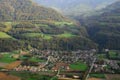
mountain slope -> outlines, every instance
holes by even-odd
[[[34,3],[30,0],[0,0],[0,20],[2,21],[6,21],[10,20],[8,21],[15,20],[53,20],[60,21],[64,20],[64,17],[56,11],[52,9],[43,7],[44,6],[39,6],[38,4]]]
[[[1,46],[0,47],[0,51],[10,51],[18,49],[28,50],[32,48],[35,48],[43,50],[49,49],[56,50],[70,50],[85,49],[96,48],[96,44],[94,44],[94,42],[87,38],[87,33],[84,27],[82,27],[78,24],[73,22],[72,21],[67,19],[60,14],[54,10],[50,8],[46,8],[41,6],[39,6],[31,1],[32,0],[0,0],[0,32],[2,35],[2,36],[0,35],[0,45],[3,45]],[[4,34],[7,37],[3,37]]]
[[[90,11],[90,12],[96,9],[100,9],[103,8],[109,4],[110,4],[116,1],[117,0],[32,0],[35,1],[41,4],[49,7],[51,7],[55,8],[53,7],[57,8],[63,12],[64,12],[65,15],[75,16],[83,14]]]
[[[102,12],[102,14],[96,16],[92,16],[82,21],[85,23],[83,23],[86,27],[91,38],[93,40],[100,45],[100,48],[104,48],[115,49],[120,49],[120,44],[119,46],[120,42],[120,13],[119,15],[120,11],[120,1],[118,1],[108,6],[99,12]]]

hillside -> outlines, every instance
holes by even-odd
[[[110,4],[116,1],[117,0],[32,0],[39,3],[40,3],[40,4],[45,6],[52,7],[64,13],[65,15],[74,16],[83,15],[81,14],[89,13],[97,9],[98,10],[103,8],[109,4]]]
[[[64,17],[56,11],[50,8],[46,8],[42,6],[39,6],[39,5],[35,3],[30,0],[0,0],[0,21],[11,21],[15,20],[13,21],[20,20],[48,20],[63,21],[64,19]]]
[[[85,25],[88,31],[88,35],[89,34],[92,40],[93,40],[101,46],[98,47],[103,48],[116,49],[120,49],[120,44],[119,46],[120,42],[120,13],[119,15],[120,11],[120,1],[118,1],[108,6],[100,11],[98,12],[103,12],[100,15],[92,16],[83,20],[84,27]]]
[[[96,44],[94,42],[87,38],[88,36],[86,29],[75,22],[66,18],[56,11],[50,8],[46,8],[35,3],[34,3],[30,0],[0,0],[0,23],[0,44],[3,46],[0,46],[0,51],[10,51],[18,49],[28,50],[32,48],[35,48],[43,50],[47,49],[58,50],[68,50],[85,49],[96,48]],[[12,45],[14,46],[11,46]]]

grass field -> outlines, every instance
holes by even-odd
[[[49,35],[47,35],[40,33],[26,33],[21,35],[24,35],[22,36],[29,37],[41,37],[45,39],[49,39],[53,38]]]
[[[37,58],[33,57],[29,59],[29,61],[36,62],[45,62],[45,60],[41,60]]]
[[[77,36],[70,33],[65,33],[63,34],[55,35],[58,37],[67,38]]]
[[[52,35],[39,33],[25,33],[23,34],[22,35],[22,36],[29,37],[40,37],[44,39],[52,39],[52,36],[54,36],[62,38],[67,38],[77,36],[70,33],[65,33],[57,35]]]
[[[4,23],[6,26],[5,32],[8,32],[12,27],[12,22],[6,22]]]
[[[5,33],[4,32],[0,32],[0,38],[12,38],[12,37]]]
[[[88,67],[85,63],[81,62],[77,62],[72,64],[71,63],[70,67],[73,71],[74,70],[86,71]]]
[[[71,22],[55,22],[53,23],[57,26],[69,25],[73,25],[73,23]]]
[[[117,58],[118,56],[117,54],[116,56],[116,51],[112,50],[108,52],[110,53],[109,54],[110,58]]]
[[[0,58],[0,62],[9,63],[16,61],[17,60],[13,58],[12,59],[11,54],[7,53],[9,54],[2,54],[2,57]]]
[[[15,72],[11,72],[8,74],[14,75],[19,77],[23,80],[51,80],[51,77],[42,75],[40,74],[31,73],[27,72],[20,72],[22,73]]]
[[[105,75],[103,74],[90,74],[90,77],[100,78],[104,79],[105,77]]]
[[[106,54],[97,54],[97,58],[100,59],[106,59],[106,57],[107,59]]]
[[[40,27],[48,27],[48,25],[46,24],[35,24],[35,26]]]

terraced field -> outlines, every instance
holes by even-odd
[[[50,35],[48,35],[40,33],[24,33],[26,34],[22,34],[22,36],[29,37],[40,37],[44,39],[51,39],[53,37]]]
[[[55,36],[66,38],[73,37],[77,36],[70,33],[64,33],[62,34],[57,35]]]
[[[77,36],[70,33],[65,33],[57,35],[53,35],[40,33],[25,33],[23,34],[22,35],[22,36],[29,37],[40,37],[44,39],[50,39],[54,36],[62,38],[68,38]]]

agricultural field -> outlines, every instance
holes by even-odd
[[[0,62],[5,63],[10,63],[16,61],[16,59],[11,57],[11,54],[9,53],[3,53],[5,54],[1,54],[0,57]]]
[[[120,54],[119,55],[120,52],[115,50],[111,50],[110,52],[109,50],[109,58],[114,59],[120,59],[120,56],[119,58]]]
[[[29,59],[29,61],[36,62],[45,62],[45,60],[41,60],[35,57],[33,57]]]
[[[11,75],[1,72],[0,73],[0,80],[21,80],[21,78]]]
[[[29,37],[42,37],[44,39],[51,39],[52,37],[53,36],[60,37],[61,38],[66,38],[73,37],[77,36],[70,33],[65,33],[57,35],[51,35],[47,34],[37,33],[25,33],[23,34],[22,35],[22,36]]]
[[[26,72],[20,72],[22,73],[14,72],[9,72],[9,74],[20,77],[22,80],[49,80],[53,77],[47,76],[46,76],[39,74],[32,73]]]
[[[70,65],[70,67],[73,71],[74,70],[86,71],[88,67],[87,64],[84,63],[80,61],[81,62],[77,62]]]
[[[5,32],[8,32],[12,27],[12,22],[4,22],[4,23],[6,26]]]
[[[107,59],[106,54],[97,54],[97,58],[101,60],[102,59],[106,59],[106,57]]]
[[[26,34],[22,34],[22,36],[29,37],[41,37],[45,39],[49,39],[53,38],[49,35],[44,34],[40,33],[24,33]]]
[[[4,66],[8,65],[8,63],[4,63],[0,62],[0,70],[4,68],[2,67],[6,67]]]
[[[120,80],[120,74],[106,74],[106,80]]]
[[[64,38],[74,37],[77,36],[70,33],[62,33],[64,34],[55,35],[62,38]]]
[[[12,55],[16,55],[20,53],[20,51],[18,50],[10,52],[1,52],[0,55],[0,62],[3,63],[8,63],[6,64],[11,63],[17,60],[15,59],[17,58],[13,58]]]
[[[102,80],[104,79],[96,78],[90,78],[87,80]]]
[[[0,38],[13,38],[11,36],[3,32],[0,32]]]
[[[70,26],[74,24],[71,22],[55,22],[53,23],[57,26],[61,26],[68,25]]]
[[[21,64],[21,61],[17,61],[13,62],[5,66],[4,68],[9,70],[13,69]]]
[[[105,79],[105,75],[101,73],[93,74],[91,72],[90,77],[98,78]]]

